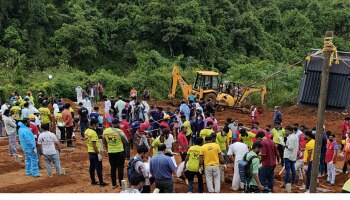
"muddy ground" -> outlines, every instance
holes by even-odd
[[[39,171],[44,175],[38,178],[25,176],[24,162],[16,163],[12,157],[8,155],[8,141],[4,139],[0,140],[0,181],[0,192],[4,193],[97,193],[101,192],[108,193],[116,193],[120,191],[119,189],[112,189],[109,168],[108,158],[106,154],[104,155],[103,166],[103,174],[105,182],[109,183],[107,187],[90,186],[89,169],[89,164],[87,150],[84,142],[80,140],[79,133],[76,131],[77,139],[74,143],[75,146],[74,151],[67,151],[65,145],[60,156],[61,162],[61,166],[67,170],[67,176],[55,176],[50,178],[46,171],[43,158],[41,160],[44,169]],[[306,125],[311,128],[315,126],[317,109],[304,107],[293,106],[283,109],[283,126],[290,125],[295,122]],[[333,112],[326,112],[325,123],[326,129],[336,133],[339,141],[341,127],[340,125],[344,117],[344,114]],[[229,117],[237,119],[249,127],[250,123],[249,115],[236,110],[226,110],[216,114],[220,126]],[[326,177],[319,178],[321,188],[328,189],[333,193],[340,192],[343,185],[348,178],[348,174],[337,174],[336,179],[336,185],[331,187],[326,184]],[[230,193],[234,192],[230,189],[233,172],[233,166],[229,165],[225,173],[225,182],[221,184],[221,193]],[[272,124],[273,114],[273,110],[265,110],[259,117],[259,121],[262,127],[268,124]],[[175,177],[175,189],[176,193],[187,193],[187,185],[180,179]],[[280,188],[282,177],[277,176],[275,180],[275,192],[280,193],[287,192]],[[302,185],[299,183],[293,186],[293,192],[302,192],[298,189]],[[164,106],[170,106],[165,102],[152,102],[151,104]],[[342,158],[338,157],[337,169],[340,169],[343,163]],[[275,171],[276,176],[281,168],[279,165]],[[126,178],[127,160],[125,163],[125,173],[124,177]],[[181,159],[179,155],[176,159],[179,165]],[[197,187],[194,183],[194,191],[197,191]],[[103,104],[99,103],[103,112]],[[136,152],[132,150],[132,156]],[[204,185],[205,191],[208,191]]]

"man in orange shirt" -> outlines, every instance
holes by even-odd
[[[131,92],[130,90],[130,97],[137,97],[137,90],[135,88],[132,88]]]
[[[70,110],[69,112],[70,104],[68,103],[66,103],[64,107],[65,107],[64,111],[62,113],[62,119],[64,123],[66,129],[67,139],[67,147],[73,147],[72,141],[73,127],[73,120]]]
[[[347,138],[345,139],[344,150],[343,148],[344,154],[344,158],[343,173],[345,174],[347,170],[347,161],[349,160],[350,156],[350,130],[349,130],[345,133],[347,134]]]

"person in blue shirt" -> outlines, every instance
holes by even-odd
[[[170,157],[165,155],[166,145],[162,142],[158,147],[158,154],[152,157],[150,161],[150,172],[155,179],[155,183],[156,187],[160,190],[160,193],[173,193],[174,191],[173,176],[172,176],[175,171],[176,171],[176,167]]]
[[[37,151],[34,135],[31,131],[29,127],[30,125],[30,121],[28,118],[24,118],[26,119],[23,119],[23,123],[21,122],[18,123],[19,128],[18,133],[21,147],[25,154],[25,164],[26,176],[29,176],[40,177],[43,175],[39,174],[38,160]]]
[[[275,106],[274,118],[273,119],[274,124],[275,126],[276,122],[282,122],[282,114],[280,110],[280,107],[279,106]]]
[[[176,117],[173,112],[170,111],[170,107],[167,107],[165,111],[166,114],[169,115],[170,119],[169,118],[168,124],[172,131],[172,127],[174,123],[174,122],[176,119]]]
[[[196,102],[196,99],[195,92],[192,92],[188,99],[189,103],[190,101],[195,102]]]
[[[151,111],[150,115],[154,122],[153,123],[153,129],[158,129],[159,127],[159,125],[161,121],[164,117],[163,108],[161,107],[157,107],[156,109]]]
[[[190,109],[188,105],[187,106],[186,101],[183,100],[181,103],[180,110],[179,108],[180,112],[183,112],[186,117],[186,120],[189,120],[190,118]]]
[[[204,129],[204,121],[202,115],[197,115],[197,118],[194,119],[190,121],[191,125],[192,133],[192,144],[195,144],[196,139],[198,138],[201,130]]]
[[[130,130],[132,138],[133,145],[131,146],[135,146],[136,150],[138,146],[138,145],[137,141],[138,137],[136,133],[136,132],[139,128],[141,124],[142,122],[143,124],[143,119],[137,119],[139,120],[135,120],[131,123],[130,128],[132,130]]]
[[[102,140],[103,126],[103,119],[101,118],[99,112],[98,114],[99,109],[100,108],[96,106],[95,108],[94,106],[94,111],[90,113],[90,119],[93,120],[93,119],[99,122],[99,126],[97,128],[96,132],[98,135],[100,140],[101,138]]]

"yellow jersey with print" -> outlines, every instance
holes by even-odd
[[[21,120],[21,107],[19,106],[14,106],[9,110],[11,110],[13,114],[13,118],[16,120]]]
[[[64,127],[64,123],[62,117],[62,113],[56,113],[54,117],[55,117],[57,124],[58,127]]]
[[[183,124],[184,127],[185,125],[186,129],[186,136],[189,136],[191,133],[192,132],[191,127],[190,121],[186,120]]]
[[[315,141],[316,140],[312,139],[306,144],[304,154],[304,162],[307,162],[307,159],[309,155],[308,156],[308,151],[312,150],[312,153],[310,161],[312,161],[314,156],[314,151]]]
[[[88,150],[88,152],[92,152],[94,153],[95,151],[92,144],[94,142],[96,142],[97,149],[99,150],[100,148],[100,143],[98,137],[98,136],[95,130],[88,128],[85,132],[86,143]]]
[[[106,140],[108,148],[108,153],[117,153],[122,152],[124,151],[123,142],[121,137],[118,133],[118,131],[121,135],[125,136],[125,134],[121,129],[115,128],[115,130],[112,129],[112,128],[108,128],[104,130],[103,134],[103,138]]]
[[[47,124],[51,122],[50,117],[51,112],[50,112],[49,108],[46,108],[43,107],[39,108],[39,110],[41,119],[41,123],[43,124]]]
[[[221,151],[219,145],[215,143],[212,142],[204,144],[201,148],[200,153],[201,156],[204,156],[204,163],[205,167],[212,166],[218,166],[220,165],[219,160],[219,153],[221,153]]]
[[[189,154],[189,158],[187,164],[187,170],[193,172],[199,172],[199,162],[201,146],[197,145],[190,147],[187,153],[188,156]]]
[[[153,156],[157,155],[158,153],[158,146],[161,144],[160,137],[159,135],[152,143],[151,146],[152,144],[153,150]]]

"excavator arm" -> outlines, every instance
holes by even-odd
[[[172,79],[171,88],[171,92],[168,96],[170,100],[173,100],[175,97],[177,85],[179,85],[181,89],[183,96],[184,99],[188,100],[189,97],[192,91],[192,85],[189,85],[180,74],[180,70],[178,66],[174,66],[172,72]]]
[[[237,106],[242,106],[243,103],[248,96],[253,93],[257,92],[261,93],[261,105],[264,105],[265,103],[265,97],[267,90],[266,91],[266,87],[264,84],[263,86],[255,88],[248,88],[246,89],[241,97],[237,103]]]

